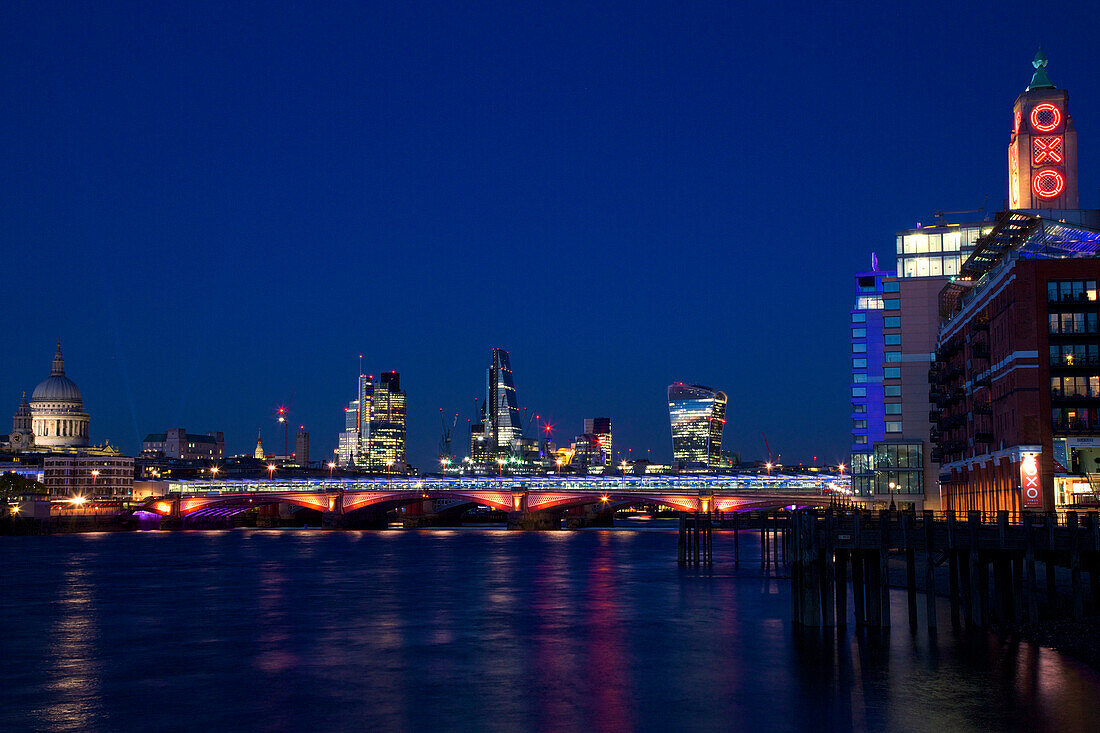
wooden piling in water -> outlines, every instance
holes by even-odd
[[[825,513],[825,524],[824,550],[821,554],[819,563],[821,581],[823,624],[828,627],[836,626],[835,601],[836,583],[834,561],[834,541],[835,519],[833,511],[829,508]]]
[[[1024,594],[1026,599],[1027,621],[1033,624],[1038,622],[1037,577],[1035,563],[1035,543],[1033,522],[1034,518],[1031,512],[1026,512],[1022,518],[1025,535],[1025,550],[1024,563],[1025,569]]]
[[[734,513],[733,521],[734,537],[734,561],[735,565],[739,565],[739,537],[740,513]]]
[[[1070,532],[1070,560],[1071,582],[1072,615],[1075,620],[1079,620],[1084,616],[1083,599],[1083,590],[1081,574],[1081,562],[1079,520],[1077,512],[1072,511],[1067,513],[1067,525]]]
[[[935,564],[933,552],[934,546],[934,513],[927,509],[923,514],[923,522],[925,553],[925,576],[926,618],[928,630],[937,629],[935,581]]]
[[[847,550],[838,549],[835,551],[834,568],[836,582],[835,583],[835,622],[838,627],[842,628],[846,627],[847,597],[847,570],[848,554]]]
[[[917,612],[917,596],[915,550],[911,548],[912,516],[909,512],[905,512],[900,516],[902,537],[901,544],[904,549],[906,564],[906,582],[908,621],[911,633],[915,633],[918,627]]]
[[[1054,559],[1055,516],[1051,513],[1045,517],[1045,523],[1048,539],[1048,549],[1044,556],[1047,602],[1047,615],[1052,617],[1057,613],[1058,603],[1058,598]]]

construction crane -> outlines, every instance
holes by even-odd
[[[450,427],[446,425],[445,418],[442,407],[439,408],[440,414],[442,431],[441,438],[439,445],[439,457],[441,461],[449,461],[452,457],[452,439],[459,415],[455,413]]]
[[[989,198],[988,193],[979,208],[971,210],[949,211],[934,211],[933,214],[935,223],[940,224],[944,223],[942,220],[948,215],[963,214],[980,213],[984,211],[985,206]]]
[[[768,462],[767,460],[769,474],[771,467],[779,465],[780,454],[775,455],[774,458],[766,436],[762,431],[762,436],[764,440],[768,456]]]

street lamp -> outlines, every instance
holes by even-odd
[[[773,464],[771,462],[767,462],[765,467],[766,467],[769,478],[770,477],[772,468],[773,468]]]
[[[844,477],[843,476],[843,473],[845,469],[845,465],[843,463],[839,463],[838,465],[838,469],[840,478]]]
[[[336,465],[335,462],[330,462],[329,461],[328,466],[330,470],[330,480],[331,480],[333,476],[333,472]]]
[[[276,468],[274,464],[268,464],[267,469],[269,473],[269,480],[273,480],[273,476],[275,469]]]
[[[556,461],[557,469],[557,474],[560,479],[561,471],[561,467],[563,463],[562,459],[558,458]]]
[[[100,471],[98,469],[94,469],[90,472],[93,478],[93,494],[97,493],[96,492],[96,487],[98,476],[100,475]]]
[[[210,470],[212,477],[212,487],[216,489],[216,476],[220,469],[216,466],[212,466]]]
[[[503,469],[504,461],[499,459],[498,458],[499,476],[502,477],[503,475]]]

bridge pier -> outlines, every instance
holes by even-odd
[[[508,530],[557,530],[561,528],[561,514],[549,512],[529,512],[515,511],[508,514],[507,526]]]
[[[580,508],[580,511],[575,513],[571,512],[566,515],[566,528],[571,529],[580,529],[590,527],[614,527],[613,511],[599,504],[591,504]]]

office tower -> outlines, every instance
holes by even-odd
[[[508,352],[499,348],[492,348],[491,364],[487,371],[486,382],[486,400],[484,406],[484,429],[487,457],[489,461],[505,460],[513,455],[523,437],[523,433],[510,360]]]
[[[897,271],[882,269],[874,258],[871,271],[856,274],[855,306],[851,311],[852,379],[851,383],[853,444],[850,465],[854,494],[917,509],[937,506],[937,469],[930,459],[930,404],[928,400],[928,369],[936,341],[939,320],[937,298],[940,289],[956,275],[981,233],[992,228],[989,222],[949,223],[942,218],[934,223],[895,233]]]
[[[364,374],[360,373],[358,383],[358,393],[355,431],[356,435],[355,461],[357,465],[364,467],[370,465],[369,453],[370,449],[369,435],[374,403],[374,392],[373,375]]]
[[[338,446],[336,450],[336,463],[343,467],[356,466],[360,456],[360,434],[359,430],[360,418],[360,400],[352,400],[344,409],[345,430],[338,435]]]
[[[598,440],[599,452],[599,462],[606,466],[613,463],[612,421],[610,417],[585,418],[584,425],[584,432],[595,436]]]
[[[307,466],[309,462],[310,440],[309,433],[304,430],[302,425],[296,435],[296,443],[295,458],[298,465],[303,467]]]
[[[592,433],[586,432],[575,437],[572,447],[571,465],[575,466],[583,472],[591,466],[600,466],[604,464],[602,451],[599,437]]]
[[[470,424],[470,434],[469,457],[471,462],[475,465],[483,465],[488,461],[484,422],[478,422]]]
[[[368,435],[368,446],[367,465],[371,471],[390,472],[405,472],[407,462],[406,437],[406,394],[401,391],[399,373],[395,371],[382,373],[377,384],[373,385],[373,395]]]
[[[674,467],[681,471],[703,471],[718,467],[721,461],[722,432],[724,427],[727,398],[724,393],[701,385],[689,385],[679,382],[668,386],[668,399],[674,458]]]
[[[851,401],[852,439],[850,465],[854,494],[869,495],[873,493],[874,475],[873,446],[885,439],[883,370],[884,352],[884,323],[883,280],[894,275],[894,271],[880,270],[876,256],[872,255],[872,268],[855,276],[854,306],[850,312],[850,341],[851,363],[850,396]],[[892,318],[892,326],[898,319]]]
[[[1040,49],[1033,62],[1034,75],[1026,90],[1017,97],[1013,110],[1012,129],[1008,150],[1009,168],[1009,208],[1015,210],[1078,209],[1077,140],[1075,128],[1068,111],[1068,92],[1055,88],[1046,73],[1047,60]]]

